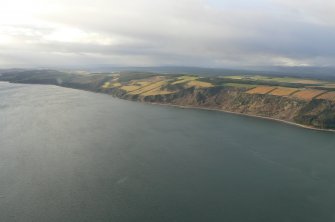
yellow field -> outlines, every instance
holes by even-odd
[[[101,87],[101,88],[105,89],[114,88],[112,87],[117,87],[121,86],[121,84],[117,82],[112,83],[114,82],[105,82]]]
[[[295,88],[281,87],[280,87],[278,88],[273,91],[269,93],[270,95],[283,96],[288,96],[293,93],[299,90]]]
[[[252,94],[266,94],[275,89],[277,87],[265,86],[261,86],[254,88],[248,91],[247,92],[247,93]]]
[[[198,77],[190,76],[180,76],[182,77],[178,77],[177,80],[178,81],[173,82],[172,85],[183,83],[198,79]]]
[[[158,81],[160,82],[156,82],[140,88],[136,90],[130,92],[129,94],[134,94],[132,95],[140,94],[151,91],[151,90],[158,89],[167,83],[165,82],[167,81]]]
[[[122,84],[117,82],[113,83],[110,85],[113,87],[118,87],[122,86]]]
[[[131,82],[127,84],[129,85],[125,85],[120,88],[128,92],[131,92],[137,90],[139,90],[144,87],[148,85],[152,84],[152,82],[146,81],[131,81]]]
[[[111,83],[109,82],[105,82],[101,87],[101,88],[106,89],[110,88],[111,87]]]
[[[213,87],[213,84],[206,82],[199,81],[195,80],[191,80],[193,81],[187,82],[187,86],[192,87],[204,88]]]
[[[316,97],[321,94],[325,92],[326,91],[321,90],[305,89],[307,90],[303,90],[293,94],[292,97],[293,97],[304,100],[311,100],[315,97]]]
[[[137,90],[140,88],[141,88],[141,86],[131,85],[124,85],[126,86],[122,86],[121,89],[126,91],[129,92]]]
[[[153,82],[147,81],[135,81],[134,80],[133,85],[145,86],[150,84]]]
[[[172,91],[162,90],[158,88],[159,89],[154,89],[141,94],[141,95],[146,96],[162,95],[165,95],[175,93],[175,91]]]
[[[328,92],[326,93],[321,95],[316,98],[318,99],[323,99],[333,101],[335,101],[335,92]]]

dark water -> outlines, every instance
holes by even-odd
[[[50,86],[14,85],[0,82],[0,222],[80,221],[147,222],[153,221],[180,222],[196,221],[259,222],[328,222],[335,221],[335,134],[308,130],[270,121],[210,111],[182,109],[144,104],[115,99],[110,96]]]

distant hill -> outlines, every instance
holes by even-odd
[[[71,72],[79,70],[83,70],[89,72],[148,72],[164,74],[194,74],[204,76],[215,76],[238,75],[260,75],[283,76],[290,76],[304,78],[308,78],[328,80],[335,80],[335,67],[285,67],[281,66],[261,67],[228,68],[209,68],[203,67],[181,66],[165,66],[143,67],[119,67],[108,65],[97,65],[95,66],[72,67],[54,68],[50,68],[52,69],[69,71]],[[0,73],[2,71],[10,72],[8,71],[18,71],[23,69],[0,69]],[[47,68],[41,69],[46,70]]]

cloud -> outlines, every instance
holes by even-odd
[[[331,12],[335,5],[332,1],[324,0],[322,4],[309,0],[267,0],[241,0],[237,1],[219,0],[97,0],[14,0],[10,1],[0,0],[0,64],[9,66],[20,65],[53,66],[66,64],[79,65],[85,63],[86,65],[105,64],[137,66],[160,65],[232,66],[236,67],[264,65],[331,65],[335,57],[335,46],[331,43],[335,36],[333,26],[334,16]]]
[[[279,7],[284,13],[297,19],[311,23],[331,27],[335,27],[335,13],[334,15],[335,7],[335,2],[330,0],[290,0],[292,1],[284,0],[285,1],[279,0],[274,0],[275,5]]]

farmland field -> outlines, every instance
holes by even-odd
[[[317,97],[317,99],[325,99],[326,100],[335,101],[335,92],[330,92],[323,94]]]
[[[292,97],[299,99],[306,100],[311,100],[319,95],[320,95],[326,91],[321,90],[305,89],[307,90],[303,90],[293,94]]]
[[[116,82],[106,82],[100,87],[104,89],[109,89],[110,88],[122,86],[120,83]]]
[[[269,93],[270,95],[283,96],[288,96],[297,91],[299,90],[296,88],[278,87],[280,88],[278,88],[273,91]]]
[[[291,77],[273,77],[256,75],[254,76],[228,76],[224,77],[224,78],[236,80],[243,80],[260,81],[269,82],[288,83],[297,83],[310,85],[311,84],[323,84],[324,82],[317,80],[303,79]]]
[[[110,88],[111,87],[111,83],[109,82],[105,82],[101,87],[105,89]]]
[[[191,80],[193,81],[187,82],[187,86],[194,87],[204,88],[209,87],[213,87],[213,84],[205,82],[195,80]]]
[[[165,95],[174,93],[176,91],[172,91],[162,90],[159,88],[157,88],[143,93],[140,95],[144,96],[148,96],[161,95]]]
[[[113,83],[112,82],[111,87],[117,87],[121,86],[121,84],[117,82]]]
[[[190,75],[172,76],[167,75],[147,76],[147,75],[142,78],[132,79],[128,76],[128,82],[119,82],[120,76],[114,77],[109,81],[104,82],[100,87],[102,90],[106,89],[118,87],[130,95],[137,95],[148,96],[172,94],[191,87],[199,88],[222,87],[228,87],[238,89],[250,94],[258,94],[263,95],[267,94],[272,96],[289,97],[301,100],[309,101],[313,99],[323,99],[334,102],[335,100],[335,91],[331,90],[335,87],[335,82],[328,82],[317,80],[304,79],[291,77],[275,77],[255,75],[256,76],[228,76],[217,78],[206,79],[199,76]]]
[[[270,92],[276,88],[277,87],[264,86],[260,86],[258,87],[257,87],[248,91],[247,92],[247,93],[252,94],[266,94]]]
[[[141,89],[141,86],[131,85],[124,85],[126,86],[122,86],[121,89],[127,91],[127,92],[131,92],[139,89],[140,87]]]
[[[182,77],[178,77],[176,81],[172,83],[173,85],[178,84],[184,83],[194,80],[198,79],[200,77],[192,76],[180,76]]]
[[[151,91],[152,90],[159,88],[166,84],[166,81],[158,81],[160,82],[155,82],[146,86],[139,88],[136,90],[130,92],[129,94],[140,94]]]

